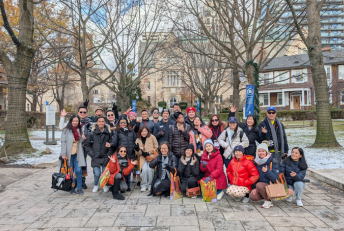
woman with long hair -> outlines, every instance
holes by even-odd
[[[196,116],[195,116],[191,125],[191,129],[189,133],[190,135],[190,144],[193,144],[194,146],[194,152],[197,156],[200,161],[200,159],[203,153],[204,147],[204,141],[212,137],[212,132],[205,124],[200,117]]]
[[[72,115],[69,120],[66,126],[62,131],[61,138],[61,159],[59,163],[59,169],[63,164],[62,160],[66,159],[67,161],[68,167],[72,167],[73,171],[76,176],[76,181],[74,178],[74,185],[77,185],[77,194],[83,194],[82,185],[82,167],[86,166],[85,162],[84,151],[82,145],[83,140],[82,137],[82,133],[79,116],[75,115]],[[72,194],[76,194],[75,187],[73,187],[70,192]]]
[[[223,155],[224,151],[224,150],[219,144],[218,139],[222,132],[227,128],[228,124],[222,121],[221,120],[219,115],[215,114],[211,116],[211,117],[208,124],[207,123],[208,128],[212,131],[212,135],[211,140],[213,141],[214,145],[214,147],[218,148],[220,151],[221,155]]]

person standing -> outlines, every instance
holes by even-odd
[[[157,108],[153,108],[151,112],[152,114],[153,119],[152,120],[154,123],[155,124],[159,122],[159,109]]]
[[[115,130],[115,127],[117,123],[114,111],[113,110],[110,110],[106,111],[107,124],[110,126],[112,132],[113,131]]]
[[[170,118],[170,111],[167,109],[163,109],[162,114],[161,112],[162,118],[159,122],[158,122],[155,124],[153,133],[157,140],[159,144],[164,141],[168,142],[169,138],[169,130],[170,126],[173,126],[175,122],[173,122]]]
[[[179,160],[182,155],[183,155],[185,148],[189,143],[190,137],[190,132],[191,128],[190,125],[189,125],[184,122],[184,118],[182,113],[177,111],[174,115],[176,122],[173,126],[170,127],[169,132],[169,142],[172,153],[176,156],[177,161],[177,165],[179,164]]]
[[[190,124],[188,125],[193,126],[193,122],[196,116],[196,109],[192,107],[188,107],[190,108],[187,108],[187,116],[185,116],[185,123]]]
[[[105,116],[104,115],[104,109],[100,107],[97,107],[95,111],[95,116],[90,117],[90,119],[94,122],[98,121],[97,120],[97,118]]]
[[[194,146],[194,151],[199,160],[200,160],[203,153],[204,147],[204,141],[212,137],[212,132],[203,122],[200,117],[196,116],[195,116],[191,127],[190,134],[190,144],[191,142]]]
[[[285,159],[288,155],[289,148],[288,146],[287,137],[285,133],[284,125],[278,120],[277,115],[277,111],[275,107],[269,107],[267,110],[267,115],[265,119],[259,124],[259,134],[262,141],[268,143],[269,153],[270,151],[277,160],[279,164],[281,163],[282,159]]]
[[[147,126],[149,130],[150,133],[153,133],[155,123],[153,121],[149,120],[149,111],[144,109],[144,110],[141,111],[141,114],[142,120],[140,124],[140,128],[142,126]]]
[[[92,192],[97,192],[99,188],[98,186],[99,180],[101,175],[105,169],[109,160],[108,157],[114,154],[110,148],[111,131],[110,126],[106,124],[106,121],[104,117],[98,117],[95,124],[92,125],[92,131],[88,134],[85,143],[84,141],[84,146],[88,155],[92,158],[91,165],[92,169],[93,167],[94,179],[94,186]],[[104,187],[104,192],[107,192],[109,190],[107,186]]]
[[[211,139],[213,142],[215,147],[219,149],[222,156],[223,156],[224,150],[220,145],[218,141],[218,139],[221,134],[227,127],[228,126],[227,123],[221,121],[220,116],[216,114],[214,115],[212,115],[208,124],[208,128],[212,131],[212,135]]]
[[[154,135],[150,134],[148,127],[144,126],[141,126],[137,134],[136,144],[139,146],[138,151],[135,150],[136,155],[139,157],[139,165],[141,171],[140,175],[141,181],[140,185],[141,187],[141,192],[143,192],[150,189],[154,174],[154,170],[149,167],[149,163],[154,160],[154,151],[157,151],[158,147],[158,143]]]
[[[60,155],[62,159],[59,162],[59,169],[61,169],[62,164],[63,166],[62,160],[67,160],[68,166],[72,167],[73,171],[76,175],[76,179],[77,180],[73,179],[75,185],[77,185],[77,194],[83,194],[82,185],[82,167],[86,166],[84,157],[84,153],[82,145],[83,140],[82,137],[82,132],[80,123],[80,119],[77,115],[72,115],[69,121],[66,126],[62,131],[61,138],[61,151]],[[73,187],[70,192],[71,194],[75,194],[75,187]]]
[[[179,104],[177,103],[176,102],[173,106],[172,110],[173,110],[172,114],[170,116],[171,121],[176,122],[176,120],[174,116],[174,113],[179,112],[181,112],[181,109]]]

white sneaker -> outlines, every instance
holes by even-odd
[[[108,192],[109,190],[108,186],[106,184],[103,189],[104,192]]]
[[[244,197],[243,201],[242,199],[242,203],[247,203],[251,200],[247,197]]]
[[[296,202],[297,206],[302,207],[303,207],[303,204],[301,200],[296,200]]]
[[[285,200],[288,202],[292,202],[292,197],[289,197]]]
[[[237,202],[241,201],[241,198],[234,198],[234,201]]]
[[[260,207],[265,208],[269,208],[273,206],[273,203],[270,201],[265,201],[263,205]]]
[[[92,192],[96,193],[98,190],[98,186],[94,186]]]
[[[141,192],[143,192],[147,191],[147,188],[141,188]]]
[[[217,196],[217,200],[221,200],[224,194],[224,193],[222,190]]]
[[[194,199],[197,199],[197,196],[193,196],[190,198]]]

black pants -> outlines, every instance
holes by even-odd
[[[189,189],[190,188],[194,188],[198,186],[198,183],[196,178],[191,178],[187,179],[182,179],[181,184],[181,191],[182,189],[183,193],[186,193],[187,185]]]

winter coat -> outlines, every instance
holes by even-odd
[[[161,120],[155,124],[154,129],[153,135],[155,136],[159,144],[164,141],[168,142],[169,140],[169,128],[175,124],[175,122],[174,122],[170,119],[166,122],[163,121],[163,119]],[[162,130],[164,130],[164,134],[163,136],[159,136],[158,133]]]
[[[152,135],[154,131],[154,127],[155,123],[151,120],[147,119],[149,120],[142,120],[142,122],[141,122],[139,127],[143,126],[147,126],[149,130],[149,131]]]
[[[81,131],[85,136],[86,137],[89,132],[91,132],[93,122],[92,121],[89,117],[85,117],[85,118],[80,120],[80,124],[82,129]],[[63,130],[67,125],[69,121],[65,123],[65,117],[60,117],[59,128],[61,130]]]
[[[227,168],[227,174],[229,182],[231,185],[244,186],[248,188],[251,192],[251,185],[258,181],[259,177],[259,173],[255,165],[252,161],[253,157],[249,156],[243,155],[238,161],[237,158],[233,158],[229,164]]]
[[[245,123],[239,123],[238,125],[245,133],[248,138],[249,142],[249,146],[245,149],[245,154],[250,155],[255,157],[256,155],[256,147],[257,149],[256,141],[259,143],[263,142],[262,141],[259,135],[259,132],[257,127],[250,130],[249,129],[247,124]]]
[[[293,186],[296,181],[301,181],[304,179],[307,170],[301,170],[298,165],[298,162],[292,162],[291,166],[290,167],[287,163],[286,165],[286,160],[284,160],[279,167],[280,173],[283,173],[286,179],[288,185],[292,185]],[[290,174],[291,172],[295,172],[296,174],[293,178]],[[288,158],[290,158],[289,156]]]
[[[115,153],[111,156],[114,156],[116,160],[116,161],[114,164],[110,159],[109,164],[109,170],[110,174],[109,179],[107,184],[112,185],[114,184],[115,175],[120,172],[120,168],[117,156],[117,153]],[[134,166],[128,158],[128,167],[124,168],[122,171],[122,178],[124,182],[125,180],[124,176],[126,176],[130,174],[135,165]]]
[[[261,182],[269,184],[271,183],[269,182],[276,183],[276,179],[280,178],[279,177],[279,168],[277,159],[276,159],[271,155],[270,157],[265,164],[259,166],[254,162],[255,165],[259,173],[259,180],[255,183]],[[263,172],[261,168],[265,167],[266,165],[268,169],[267,172]]]
[[[96,124],[94,124],[93,123],[91,132],[87,135],[86,141],[84,142],[84,146],[88,155],[92,158],[91,165],[91,167],[95,167],[106,166],[109,160],[108,156],[112,155],[111,149],[106,147],[106,142],[110,143],[111,137],[111,133],[110,126],[106,124],[104,128],[103,132],[101,132]]]
[[[192,177],[197,178],[195,179],[200,180],[200,174],[199,176],[200,170],[200,164],[198,158],[195,156],[197,155],[192,155],[192,156],[187,162],[187,164],[185,165],[179,160],[178,170],[178,174],[181,176],[181,180],[186,180]],[[191,160],[193,156],[195,158],[196,158],[196,161],[194,165],[191,165]]]
[[[185,147],[189,144],[190,139],[190,135],[189,133],[191,129],[190,125],[184,123],[184,132],[180,131],[177,127],[177,123],[174,124],[174,125],[170,127],[169,132],[169,140],[170,150],[172,150],[173,154],[177,156],[182,156],[184,152]]]
[[[130,160],[131,158],[131,160],[135,159],[135,154],[134,149],[136,145],[135,143],[137,138],[136,134],[133,130],[129,131],[130,130],[123,131],[125,130],[121,128],[118,132],[115,132],[112,139],[110,143],[111,145],[112,150],[114,150],[120,146],[123,146],[127,148],[127,153]]]
[[[193,125],[193,121],[191,121],[187,115],[184,117],[184,122],[192,127]]]
[[[73,144],[74,137],[73,132],[69,129],[64,129],[62,130],[61,139],[61,151],[60,156],[67,156],[67,161],[68,166],[72,166],[70,164],[72,148]],[[84,152],[82,144],[82,138],[80,133],[80,140],[78,141],[77,148],[77,158],[78,164],[81,168],[82,167],[86,166],[85,161]],[[59,168],[61,168],[62,164],[60,160],[59,163]]]
[[[271,135],[271,130],[269,124],[268,118],[265,118],[259,125],[258,131],[259,129],[259,135],[262,141],[265,140],[273,140],[272,133]],[[287,141],[287,137],[286,137],[284,125],[281,122],[282,128],[279,128],[278,123],[275,122],[274,125],[278,141],[278,145],[279,149],[278,151],[281,151],[281,143],[280,130],[278,129],[282,129],[283,133],[284,145],[284,153],[288,153],[289,149]],[[262,131],[262,127],[266,127],[265,128],[267,131],[267,133],[263,133]],[[268,150],[273,150],[273,148],[271,149]]]
[[[233,151],[236,146],[240,145],[244,148],[248,147],[249,145],[249,141],[245,133],[243,135],[241,141],[240,140],[240,132],[243,131],[239,126],[236,133],[235,132],[232,138],[230,136],[230,128],[228,127],[227,129],[222,132],[218,139],[220,146],[224,148],[224,152],[223,156],[227,159],[230,159],[232,155]],[[227,132],[227,136],[226,134]]]
[[[222,157],[219,150],[218,149],[214,147],[215,151],[208,157],[208,153],[205,149],[201,157],[201,162],[203,161],[207,162],[207,164],[205,168],[204,168],[202,163],[200,163],[200,170],[205,173],[205,178],[204,176],[203,180],[209,176],[211,176],[211,179],[216,181],[216,187],[218,190],[227,188],[227,182],[226,177],[224,173],[223,166],[223,162]]]
[[[114,132],[116,128],[116,125],[118,121],[116,118],[115,121],[112,123],[111,124],[108,120],[107,123],[110,127],[111,131],[113,131]]]
[[[209,126],[205,125],[202,127],[198,128],[198,132],[201,133],[202,141],[202,145],[204,150],[204,143],[206,139],[210,139],[212,136],[212,131],[207,127]],[[191,129],[189,133],[190,135],[189,143],[193,143],[194,145],[194,151],[196,154],[196,147],[195,138],[195,134],[193,129]]]
[[[148,138],[147,137],[144,145],[141,138],[137,138],[135,143],[139,145],[140,150],[139,151],[135,151],[136,156],[140,157],[139,158],[139,169],[142,169],[147,157],[142,156],[142,151],[145,152],[149,152],[151,158],[154,158],[154,150],[158,151],[158,143],[155,137],[151,134]]]

